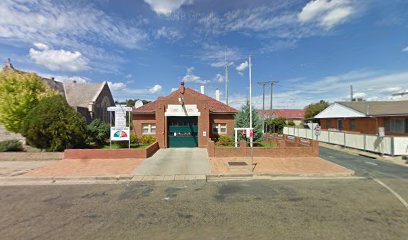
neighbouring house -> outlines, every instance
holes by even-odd
[[[71,83],[65,83],[57,81],[53,78],[46,78],[40,76],[43,82],[44,82],[51,88],[55,90],[64,96],[68,104],[84,117],[87,123],[90,123],[93,119],[98,118],[106,122],[109,122],[109,116],[107,111],[107,107],[116,106],[111,92],[107,82],[95,83],[77,83],[75,80]],[[15,69],[9,58],[2,70],[6,72],[11,71],[16,71],[21,73],[25,73],[23,71]]]
[[[324,110],[314,117],[320,121],[321,128],[324,129],[367,134],[378,134],[380,128],[384,128],[385,135],[402,136],[408,136],[408,101],[363,101],[359,102],[337,102],[332,104]]]
[[[295,123],[296,126],[301,125],[303,122],[304,117],[305,113],[305,110],[301,109],[274,109],[272,110],[264,110],[266,111],[261,110],[257,110],[257,111],[260,115],[261,118],[263,118],[263,112],[265,112],[265,119],[272,118],[282,118],[286,119],[286,123],[291,120]]]
[[[160,97],[156,100],[141,107],[133,110],[133,122],[134,130],[137,136],[147,135],[151,135],[155,136],[159,144],[160,148],[185,147],[206,147],[208,143],[208,138],[215,138],[220,135],[232,136],[234,129],[234,118],[237,110],[219,101],[219,93],[217,94],[217,100],[207,96],[190,88],[185,88],[183,81],[178,90],[174,91],[169,96]]]

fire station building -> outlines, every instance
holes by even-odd
[[[215,138],[221,135],[232,136],[234,129],[234,118],[237,110],[225,104],[202,93],[196,91],[190,88],[185,88],[182,81],[179,89],[172,92],[169,96],[160,97],[156,100],[134,110],[133,111],[133,125],[136,136],[151,135],[155,136],[159,144],[160,148],[185,147],[206,147],[209,138]]]

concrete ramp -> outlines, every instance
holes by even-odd
[[[154,154],[151,158],[145,160],[133,173],[135,175],[202,175],[210,174],[210,168],[208,156],[207,149],[199,148],[169,148],[167,149],[161,149]]]

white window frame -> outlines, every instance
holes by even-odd
[[[213,133],[222,135],[226,135],[228,130],[227,129],[227,124],[225,123],[216,123],[212,125],[212,127]],[[226,130],[224,131],[221,130]]]
[[[154,123],[142,123],[142,135],[151,135],[156,134],[156,124]],[[143,130],[147,130],[147,132],[146,132]]]

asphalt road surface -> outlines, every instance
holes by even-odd
[[[401,187],[407,185],[405,172],[408,168],[380,163],[376,165],[364,163],[372,160],[342,153],[337,151],[322,149],[322,156],[348,165],[360,174],[371,177],[362,179],[351,179],[272,181],[268,180],[215,182],[195,181],[153,182],[139,182],[115,185],[25,186],[8,186],[0,187],[0,239],[146,239],[359,239],[402,239],[406,240],[408,235],[408,209],[387,189],[370,178],[377,177],[405,198]]]

